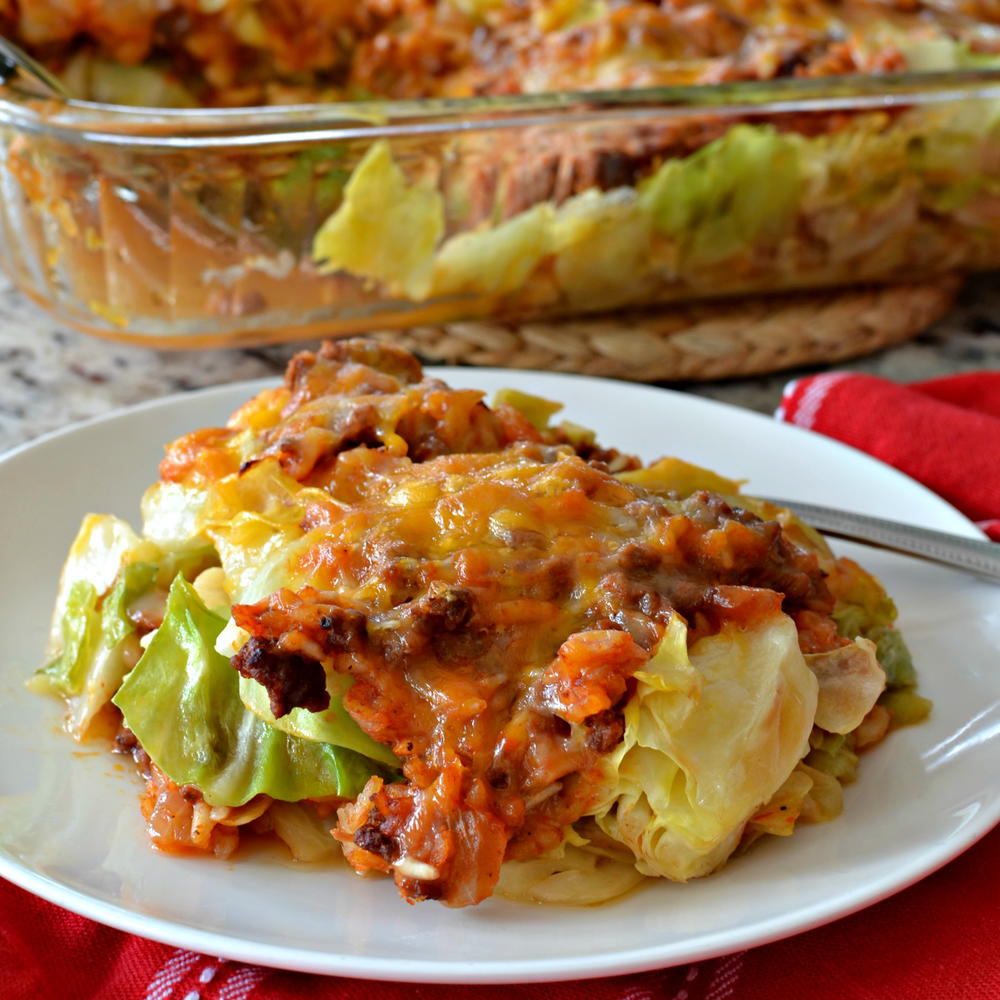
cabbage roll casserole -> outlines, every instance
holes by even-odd
[[[58,71],[78,96],[113,104],[184,107],[295,104],[330,101],[390,100],[614,89],[853,74],[878,74],[972,64],[1000,51],[1000,12],[986,0],[702,0],[227,0],[0,0],[0,28]]]
[[[711,874],[762,835],[789,836],[802,824],[835,818],[863,751],[927,713],[890,599],[876,579],[850,559],[835,558],[820,535],[787,510],[741,494],[738,483],[673,457],[649,463],[602,445],[583,427],[554,420],[559,404],[507,389],[487,405],[479,391],[449,388],[402,348],[350,339],[295,356],[280,387],[260,392],[220,427],[200,429],[168,444],[158,480],[144,493],[141,534],[115,516],[88,514],[68,555],[56,600],[48,662],[28,683],[66,700],[66,729],[79,740],[103,738],[134,758],[146,784],[140,803],[150,840],[161,850],[230,855],[242,836],[277,836],[300,861],[342,856],[357,873],[390,875],[404,899],[468,907],[498,892],[522,900],[587,904],[614,898],[649,876],[681,881]]]
[[[471,319],[560,317],[689,300],[874,283],[919,283],[1000,266],[1000,20],[995,2],[918,0],[282,0],[0,0],[0,33],[19,41],[86,103],[34,102],[3,88],[0,180],[8,191],[9,219],[0,212],[0,232],[12,249],[4,262],[22,288],[89,333],[175,346],[310,338]]]

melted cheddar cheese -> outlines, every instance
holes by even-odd
[[[575,449],[561,431],[539,430],[509,404],[489,409],[478,394],[426,379],[416,362],[402,351],[351,341],[298,357],[283,388],[263,394],[236,413],[228,428],[197,432],[171,445],[161,468],[163,484],[200,496],[200,526],[220,551],[235,623],[246,637],[232,665],[267,689],[275,718],[298,707],[321,712],[329,702],[328,679],[335,674],[351,678],[343,705],[367,735],[392,748],[401,763],[403,781],[388,783],[374,776],[357,801],[341,807],[335,833],[355,869],[391,872],[405,897],[467,906],[491,894],[503,860],[533,858],[559,847],[571,825],[608,795],[602,759],[623,740],[625,705],[670,623],[681,616],[692,642],[786,613],[800,623],[802,645],[821,650],[843,645],[829,617],[834,604],[816,555],[792,544],[779,527],[704,491],[681,500],[617,478],[609,469],[635,467],[636,461],[584,444]]]

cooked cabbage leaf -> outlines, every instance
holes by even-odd
[[[681,497],[686,497],[699,490],[706,490],[727,495],[736,495],[742,485],[741,481],[725,478],[709,470],[687,462],[677,457],[664,457],[650,465],[617,474],[617,478],[624,482],[660,493],[672,492]]]
[[[870,640],[859,636],[852,643],[821,652],[806,655],[805,660],[817,678],[819,686],[815,724],[828,733],[847,734],[858,727],[873,707],[885,688],[886,675],[877,658],[875,644]]]
[[[71,93],[81,98],[105,104],[152,108],[193,108],[198,106],[197,98],[181,83],[172,67],[150,64],[126,65],[100,55],[90,49],[82,49],[71,56],[60,76]]]
[[[537,431],[544,431],[549,428],[551,419],[556,413],[563,409],[563,404],[538,396],[527,393],[511,388],[502,388],[496,392],[493,401],[493,406],[507,405],[512,407],[524,416]]]
[[[773,126],[740,124],[688,157],[669,160],[639,187],[641,206],[651,214],[653,222],[663,233],[681,241],[683,256],[691,263],[716,263],[750,246],[772,245],[788,232],[798,211],[802,181],[800,136],[780,133]]]
[[[557,280],[573,307],[609,309],[636,300],[636,286],[648,285],[650,295],[655,285],[649,281],[649,259],[653,225],[649,213],[643,210],[634,189],[619,187],[606,192],[590,189],[567,201],[555,215],[551,230],[552,249]]]
[[[160,551],[154,546],[143,542],[127,522],[111,515],[88,514],[84,518],[71,546],[61,574],[59,587],[53,613],[49,652],[54,657],[61,649],[61,625],[75,585],[82,582],[88,583],[99,597],[111,588],[127,555],[136,560],[151,561]]]
[[[294,736],[274,728],[246,709],[239,697],[239,676],[226,658],[215,652],[214,643],[226,622],[205,608],[191,585],[179,576],[171,587],[163,623],[153,636],[144,655],[125,679],[113,701],[151,759],[176,783],[198,786],[209,805],[240,806],[259,793],[287,801],[334,795],[349,797],[357,795],[371,775],[385,771],[378,764],[350,750]]]
[[[886,673],[886,685],[888,690],[916,686],[917,679],[911,656],[901,634],[894,625],[897,615],[896,607],[879,580],[852,560],[843,557],[838,559],[829,578],[830,588],[838,602],[832,615],[837,624],[839,634],[847,638],[862,636],[875,643],[877,659]]]
[[[393,158],[387,140],[380,140],[370,148],[353,172],[345,187],[343,200],[337,211],[324,222],[314,238],[313,255],[323,273],[342,270],[383,282],[392,294],[403,294],[418,300],[426,295],[430,284],[434,249],[444,230],[443,200],[430,179],[422,179],[410,184]]]
[[[200,516],[206,495],[204,490],[177,483],[160,481],[154,484],[146,491],[142,499],[143,536],[165,549],[178,550],[203,546],[207,540],[201,531]]]
[[[276,461],[268,459],[257,463],[240,476],[227,478],[214,486],[211,499],[204,504],[198,522],[216,546],[225,575],[225,586],[234,603],[253,603],[283,587],[295,589],[308,583],[308,576],[295,571],[296,557],[300,549],[309,544],[302,522],[305,506],[311,498],[317,498],[327,505],[332,502],[328,494],[305,488],[283,473]]]
[[[66,729],[79,740],[85,738],[96,715],[112,697],[127,669],[126,652],[136,653],[135,627],[126,612],[129,603],[153,586],[158,572],[155,563],[133,560],[159,557],[158,548],[140,540],[127,523],[110,515],[88,515],[83,521],[64,566],[54,612],[48,650],[50,661],[27,682],[36,691],[64,696],[68,706]]]
[[[816,727],[810,735],[811,750],[804,760],[806,764],[835,778],[844,785],[856,779],[859,759],[854,746],[854,740],[847,734],[833,734]]]
[[[260,684],[249,678],[239,677],[239,696],[244,705],[254,714],[273,727],[302,739],[327,743],[354,751],[392,767],[398,766],[398,760],[388,747],[373,740],[363,732],[343,706],[342,697],[352,682],[352,678],[336,675],[327,682],[332,699],[329,708],[320,712],[312,712],[300,707],[293,708],[279,719],[275,718],[270,708],[268,691]]]
[[[610,837],[632,848],[640,871],[681,881],[708,873],[721,865],[738,843],[746,820],[775,794],[807,751],[817,703],[817,682],[800,653],[794,622],[779,611],[776,597],[774,610],[745,629],[726,627],[720,634],[700,639],[688,652],[686,625],[675,615],[652,659],[635,675],[639,685],[625,709],[626,729],[622,743],[606,760],[613,791],[594,817]]]
[[[548,203],[541,203],[492,228],[460,233],[452,237],[442,246],[433,262],[432,293],[436,295],[471,293],[498,295],[517,290],[524,284],[541,259],[549,252],[554,211]]]
[[[123,605],[155,577],[156,567],[149,564],[132,564],[120,575],[119,582],[104,602],[91,584],[79,580],[72,586],[61,623],[62,650],[59,655],[35,675],[28,683],[34,690],[64,696],[67,702],[66,729],[78,739],[85,739],[95,717],[115,692],[127,669],[126,652],[136,629],[123,612]]]

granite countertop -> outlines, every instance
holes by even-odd
[[[161,351],[103,341],[64,327],[22,296],[0,276],[0,452],[52,430],[129,405],[176,392],[281,373],[288,358],[305,344],[245,349],[186,351]],[[929,330],[905,344],[840,366],[905,381],[988,368],[1000,369],[1000,274],[983,275],[969,283],[952,312]],[[787,380],[814,369],[800,369],[763,377],[670,386],[761,412],[773,413]]]

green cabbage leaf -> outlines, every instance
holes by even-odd
[[[126,652],[136,652],[135,626],[126,614],[129,603],[154,586],[158,568],[153,561],[162,555],[155,546],[141,540],[127,523],[110,515],[90,515],[83,521],[64,565],[54,611],[48,649],[48,663],[27,682],[33,690],[65,697],[68,707],[66,729],[79,740],[87,737],[92,722],[117,689],[127,669]]]
[[[667,235],[682,241],[682,256],[693,263],[716,263],[750,246],[772,245],[788,232],[798,212],[802,183],[801,159],[802,141],[798,136],[780,133],[771,125],[736,125],[722,136],[687,157],[669,160],[640,187],[640,205],[650,212],[654,225]]]
[[[860,636],[875,642],[877,658],[886,674],[887,687],[891,689],[916,686],[917,678],[910,653],[901,634],[894,625],[898,613],[895,605],[878,579],[851,560],[840,559],[829,581],[837,602],[832,614],[840,635],[851,639]]]
[[[98,713],[111,699],[140,650],[135,624],[128,613],[131,607],[144,596],[160,589],[161,598],[177,573],[192,578],[216,561],[215,549],[204,543],[169,553],[147,539],[140,539],[127,523],[113,516],[92,514],[85,517],[64,565],[51,627],[47,664],[28,681],[33,690],[66,698],[68,709],[66,729],[78,739],[85,740]]]
[[[213,647],[226,622],[205,608],[195,591],[181,576],[171,585],[165,617],[141,659],[125,679],[113,701],[151,759],[176,783],[196,785],[210,805],[239,806],[261,793],[286,802],[325,796],[355,797],[372,774],[385,774],[385,768],[358,753],[326,743],[300,738],[273,727],[245,707],[239,696],[239,673]]]
[[[269,697],[265,688],[253,679],[240,676],[239,681],[239,696],[245,707],[258,717],[273,727],[298,738],[326,743],[353,751],[391,767],[398,767],[398,759],[386,745],[378,743],[364,733],[343,706],[342,697],[353,682],[351,678],[338,674],[328,679],[328,689],[331,695],[330,707],[320,712],[312,712],[300,707],[294,708],[278,720],[270,710]]]

